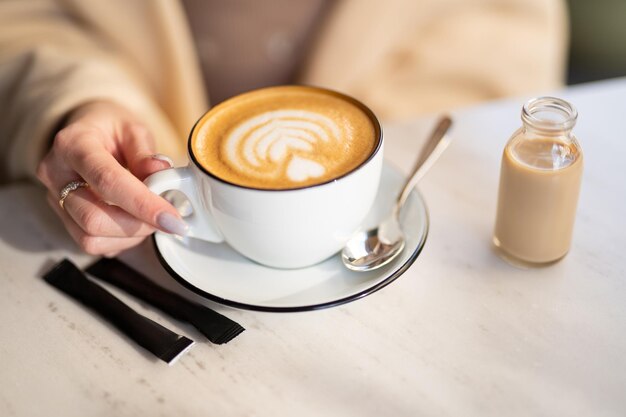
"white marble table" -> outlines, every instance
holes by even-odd
[[[535,270],[516,270],[496,257],[490,248],[501,150],[511,132],[520,125],[519,112],[525,98],[496,102],[455,112],[454,142],[420,187],[430,208],[431,228],[424,252],[406,274],[389,286],[364,299],[337,308],[307,313],[278,314],[241,311],[207,303],[245,326],[248,330],[225,346],[200,343],[172,368],[154,359],[85,308],[42,282],[41,271],[66,255],[83,267],[92,259],[77,250],[45,204],[41,189],[17,184],[0,190],[0,416],[319,416],[626,416],[626,141],[623,134],[626,111],[626,79],[581,86],[556,93],[576,104],[581,115],[576,130],[585,152],[586,164],[573,247],[567,258],[554,266]],[[406,171],[432,119],[386,126],[387,158]],[[197,299],[165,274],[147,244],[124,255],[124,259],[146,272],[163,285]],[[112,291],[148,317],[197,340],[203,340],[197,332],[116,290]]]

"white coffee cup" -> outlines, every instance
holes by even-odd
[[[381,176],[383,161],[383,137],[379,122],[371,111],[359,103],[371,119],[376,129],[377,143],[369,157],[355,169],[337,178],[322,183],[294,189],[269,190],[238,185],[219,178],[199,164],[191,145],[191,139],[198,126],[198,122],[190,134],[188,150],[190,163],[185,167],[167,169],[156,173],[145,179],[145,183],[156,195],[171,190],[178,190],[187,196],[193,208],[193,213],[185,219],[189,227],[187,237],[213,242],[225,242],[241,254],[259,263],[275,268],[301,268],[320,262],[337,253],[358,229],[373,205]]]

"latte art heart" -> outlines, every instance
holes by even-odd
[[[338,162],[324,157],[323,148],[335,148],[341,146],[342,133],[340,127],[331,119],[322,115],[304,110],[278,110],[264,113],[245,121],[232,131],[225,140],[226,162],[234,169],[245,175],[274,179],[286,175],[289,180],[297,182],[322,176]]]
[[[199,122],[192,135],[191,146],[198,163],[217,177],[232,183],[249,187],[265,189],[285,189],[298,188],[325,182],[341,176],[356,168],[368,158],[376,148],[379,138],[371,116],[367,114],[364,107],[340,94],[310,87],[289,86],[263,89],[243,94],[220,104],[206,114]]]
[[[310,178],[314,178],[322,176],[326,168],[317,162],[295,156],[289,163],[287,170],[287,175],[291,180],[299,182],[304,181]]]

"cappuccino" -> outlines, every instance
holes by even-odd
[[[324,183],[347,174],[361,165],[375,152],[381,139],[380,128],[369,110],[357,101],[335,92],[311,87],[297,86],[284,86],[267,88],[246,93],[223,102],[208,112],[193,130],[190,142],[192,156],[200,166],[213,175],[227,182],[247,187],[265,189],[293,189]]]

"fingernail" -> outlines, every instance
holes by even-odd
[[[165,232],[181,236],[185,236],[188,230],[188,226],[185,222],[174,215],[168,212],[164,212],[159,214],[157,218],[157,223]]]
[[[151,158],[161,161],[167,162],[170,166],[171,167],[173,167],[174,164],[172,159],[167,156],[163,154],[153,154],[155,155],[151,155]]]

